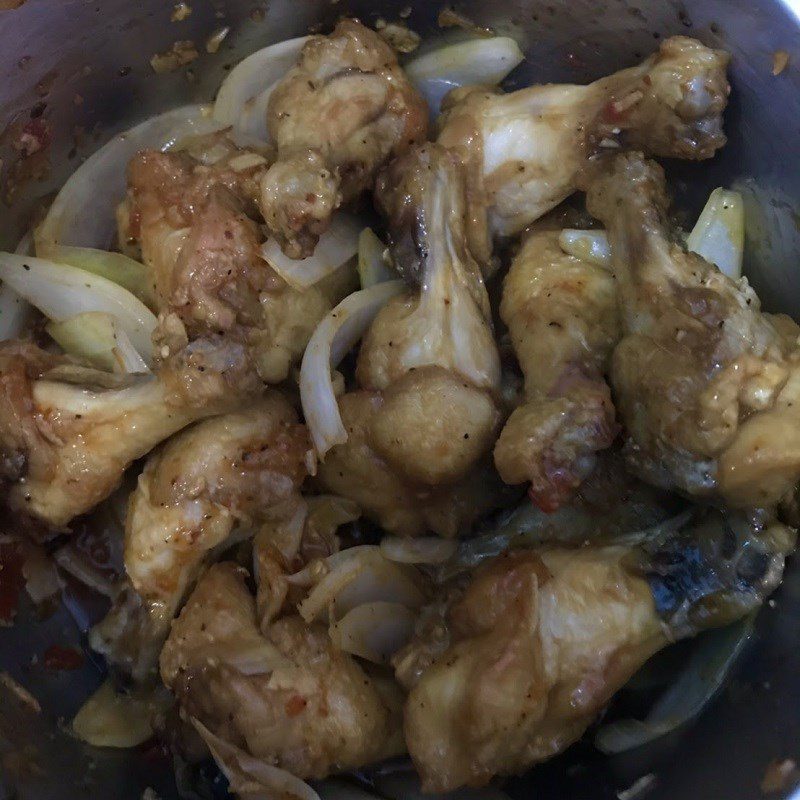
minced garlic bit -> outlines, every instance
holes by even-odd
[[[214,53],[218,52],[220,45],[230,32],[230,26],[223,26],[216,29],[206,41],[205,48],[208,53]]]
[[[417,49],[422,38],[415,32],[408,28],[406,24],[402,22],[388,22],[380,17],[376,22],[375,27],[379,35],[392,47],[399,53],[410,53]]]
[[[175,4],[170,19],[173,22],[178,22],[186,19],[192,14],[192,7],[187,3],[182,1]]]
[[[174,71],[198,58],[199,54],[193,41],[191,40],[179,40],[174,42],[171,49],[162,53],[156,54],[149,60],[152,68],[156,73],[160,74]]]
[[[777,76],[785,70],[789,63],[789,55],[787,51],[783,50],[776,50],[773,54],[773,60],[772,75]]]

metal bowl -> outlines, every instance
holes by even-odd
[[[409,24],[426,38],[443,36],[435,21],[440,6],[425,0],[293,0],[195,0],[190,17],[171,23],[172,3],[154,0],[0,0],[0,57],[0,201],[0,245],[8,250],[27,227],[32,214],[84,157],[117,132],[150,115],[182,103],[211,99],[226,70],[257,47],[332,25],[340,15],[352,14],[369,23],[411,9]],[[455,8],[477,23],[517,38],[528,58],[512,77],[512,82],[587,81],[640,60],[670,34],[685,33],[732,52],[732,96],[727,118],[728,144],[713,161],[700,165],[670,164],[671,180],[686,211],[695,214],[703,197],[716,185],[736,185],[748,200],[746,271],[767,309],[792,313],[800,301],[800,173],[795,166],[800,150],[800,3],[796,0],[647,0],[493,0],[462,0]],[[510,796],[583,800],[613,798],[647,774],[647,800],[719,798],[745,800],[761,796],[760,783],[768,762],[800,755],[800,573],[790,564],[784,585],[760,615],[757,633],[726,688],[692,726],[652,745],[615,758],[601,758],[589,745],[580,743],[558,758],[507,784]],[[87,624],[69,603],[44,620],[22,607],[15,627],[0,628],[0,671],[8,672],[37,698],[43,711],[36,714],[0,681],[0,799],[65,800],[84,797],[138,799],[149,785],[165,800],[177,796],[169,764],[155,749],[128,751],[93,750],[72,739],[61,728],[101,679],[101,669],[90,661],[74,672],[51,673],[41,667],[41,654],[52,642],[81,644]],[[202,55],[189,66],[171,74],[155,74],[148,63],[153,54],[191,38]],[[53,138],[46,150],[25,160],[13,145],[21,129],[32,118],[40,118]],[[217,53],[206,53],[204,42],[223,25],[231,29]],[[773,76],[773,54],[777,49],[789,52],[789,67]],[[0,520],[0,533],[14,529],[14,520]],[[21,760],[19,743],[30,746]]]

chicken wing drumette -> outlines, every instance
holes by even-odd
[[[745,279],[733,281],[702,258],[672,241],[665,217],[668,205],[663,170],[639,154],[618,155],[609,169],[591,182],[587,197],[588,208],[607,228],[617,280],[624,337],[614,352],[611,377],[618,408],[627,433],[627,453],[636,470],[657,485],[677,488],[689,494],[714,497],[734,507],[773,506],[794,489],[800,477],[800,442],[797,438],[800,383],[799,329],[792,321],[763,314],[757,297]]]
[[[350,655],[334,648],[322,623],[307,623],[294,613],[283,616],[271,623],[264,634],[259,629],[254,600],[247,588],[243,571],[230,564],[217,564],[203,575],[172,629],[160,658],[162,680],[175,693],[184,715],[199,722],[216,737],[266,764],[278,766],[301,778],[322,778],[331,773],[359,767],[404,752],[401,725],[402,694],[390,678],[371,674]]]
[[[310,448],[304,426],[298,424],[295,410],[275,391],[247,408],[207,420],[174,437],[160,450],[151,455],[130,499],[125,527],[124,563],[129,585],[123,590],[106,619],[92,631],[92,644],[141,680],[154,665],[175,613],[210,552],[225,545],[234,531],[251,536],[261,521],[278,506],[298,498],[300,486],[306,475],[306,458]]]
[[[721,122],[729,91],[726,72],[728,54],[710,49],[693,39],[679,36],[664,40],[658,52],[637,67],[627,69],[587,85],[541,85],[504,95],[482,87],[459,88],[446,99],[438,142],[458,153],[468,166],[471,214],[470,243],[481,264],[487,264],[491,253],[491,235],[510,236],[526,227],[575,191],[580,173],[593,155],[621,148],[640,148],[655,156],[695,159],[709,158],[725,141]]]
[[[320,234],[326,229],[332,212],[342,204],[351,201],[372,185],[377,171],[387,160],[426,138],[428,110],[424,100],[408,81],[392,48],[377,34],[354,20],[342,20],[328,36],[315,35],[305,44],[298,62],[272,92],[268,108],[268,129],[278,149],[278,158],[261,181],[260,205],[268,227],[290,257],[301,258],[312,253]]]
[[[388,496],[421,497],[439,504],[444,489],[458,493],[461,482],[471,483],[470,474],[491,449],[500,417],[497,402],[500,376],[499,357],[493,336],[488,299],[479,268],[466,247],[463,175],[455,158],[440,146],[426,143],[394,161],[378,178],[377,200],[388,221],[395,267],[415,287],[389,301],[377,316],[363,340],[355,374],[363,391],[358,399],[342,397],[341,406],[358,421],[350,424],[359,431],[355,441],[333,449],[320,469],[321,478],[334,490],[345,494],[349,473],[363,471],[362,457],[385,465],[381,472],[393,489]],[[386,502],[376,495],[369,504],[376,519],[397,533],[396,522],[388,522],[387,511],[377,509]],[[401,516],[420,511],[422,506],[401,511]],[[371,418],[363,417],[367,407],[371,407]],[[417,525],[400,526],[404,533]]]
[[[596,452],[609,446],[616,435],[614,408],[604,376],[612,350],[620,335],[614,277],[608,270],[564,253],[559,246],[557,230],[531,234],[513,260],[504,282],[500,313],[509,330],[514,349],[525,378],[525,402],[512,412],[494,448],[494,459],[500,475],[509,484],[530,482],[531,499],[544,510],[554,511],[594,468]]]
[[[12,511],[26,514],[53,528],[64,529],[75,516],[86,513],[115,490],[130,464],[189,423],[230,409],[235,401],[223,394],[211,376],[192,374],[199,393],[192,404],[186,401],[169,370],[160,374],[123,377],[81,367],[25,343],[5,342],[0,349],[0,466],[8,505]]]
[[[579,738],[614,694],[650,656],[673,641],[711,627],[724,625],[756,608],[780,581],[785,556],[794,546],[795,532],[778,524],[768,525],[714,512],[701,512],[685,529],[639,546],[588,546],[577,550],[544,547],[497,556],[445,589],[437,602],[422,612],[415,640],[394,657],[399,680],[410,690],[404,713],[406,743],[427,791],[438,792],[485,784],[493,775],[517,773],[558,753]]]

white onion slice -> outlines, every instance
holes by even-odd
[[[367,545],[340,552],[324,560],[325,569],[320,571],[323,576],[310,592],[304,601],[298,605],[298,611],[305,620],[309,622],[324,615],[327,610],[332,607],[337,618],[342,618],[350,611],[360,605],[380,601],[399,603],[410,608],[418,608],[424,603],[424,596],[416,581],[417,573],[413,568],[394,563],[383,557],[378,546]]]
[[[591,230],[563,229],[559,236],[559,245],[564,252],[576,258],[610,269],[612,264],[611,249],[605,230]]]
[[[85,312],[96,311],[108,313],[114,317],[121,331],[125,332],[141,357],[149,367],[152,363],[152,348],[151,337],[156,324],[156,319],[152,312],[132,294],[111,281],[77,268],[41,259],[0,252],[0,278],[50,319],[58,322]]]
[[[387,664],[391,656],[408,642],[413,632],[416,615],[405,605],[398,603],[381,601],[356,606],[340,620],[330,625],[329,632],[331,642],[339,649],[378,664]]]
[[[508,37],[493,37],[470,40],[442,47],[416,57],[405,63],[405,70],[410,80],[426,99],[432,114],[437,114],[444,96],[454,88],[472,84],[493,85],[500,83],[525,57],[516,42]]]
[[[224,125],[233,125],[243,132],[267,141],[269,137],[266,124],[266,110],[269,97],[275,85],[297,61],[303,46],[309,37],[305,36],[280,42],[257,51],[240,62],[229,74],[220,87],[213,109],[213,118]]]
[[[354,292],[343,300],[323,319],[314,332],[306,348],[301,365],[299,384],[302,407],[312,440],[319,457],[323,458],[330,448],[347,441],[347,433],[341,420],[330,371],[336,368],[344,356],[360,338],[383,306],[389,299],[403,291],[405,284],[398,280],[378,284],[370,288]]]
[[[455,541],[434,537],[409,538],[390,536],[384,536],[380,543],[380,548],[383,555],[391,561],[408,564],[438,564],[446,561],[455,555],[459,544]]]
[[[696,224],[687,239],[687,249],[700,255],[708,262],[716,265],[724,274],[735,280],[741,277],[744,245],[744,202],[740,193],[717,187],[710,195]]]
[[[359,245],[359,237],[363,224],[353,215],[346,212],[338,212],[332,219],[330,227],[322,234],[312,255],[303,259],[292,259],[285,255],[275,239],[269,239],[261,246],[260,256],[292,287],[302,291],[317,283],[332,273],[356,255]]]
[[[116,230],[116,207],[126,194],[127,164],[137,152],[146,148],[164,149],[189,136],[198,136],[220,130],[225,127],[208,115],[207,108],[199,104],[181,107],[151,118],[131,129],[116,136],[84,162],[68,179],[54,201],[45,219],[35,233],[37,255],[48,256],[50,247],[56,244],[107,249],[112,244]]]
[[[150,372],[149,368],[133,346],[127,334],[120,327],[112,315],[102,312],[85,312],[60,322],[50,322],[45,329],[67,354],[88,360],[92,365],[100,369],[126,374]]]
[[[242,800],[321,800],[313,788],[303,781],[290,773],[253,756],[213,734],[196,718],[190,716],[190,721],[205,742],[218,765],[228,779],[230,791]]]

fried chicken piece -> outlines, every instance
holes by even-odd
[[[587,196],[588,210],[607,226],[617,280],[624,337],[614,352],[611,377],[620,415],[626,428],[628,456],[636,471],[657,485],[677,488],[689,494],[716,498],[734,507],[775,506],[800,480],[800,442],[796,436],[800,382],[800,357],[796,336],[787,335],[786,324],[761,313],[758,298],[745,280],[733,281],[701,257],[672,242],[666,220],[668,203],[663,170],[637,153],[617,156],[608,170],[591,182]]]
[[[394,156],[427,137],[428,110],[424,100],[412,86],[397,62],[395,51],[374,32],[354,20],[343,19],[329,36],[315,35],[305,44],[298,63],[290,70],[271,95],[267,111],[269,132],[278,149],[278,158],[261,181],[261,209],[269,230],[289,257],[302,258],[312,254],[320,234],[326,230],[332,213],[342,204],[350,202],[371,187],[378,169]]]
[[[398,477],[429,486],[441,486],[459,481],[489,452],[500,418],[496,397],[500,382],[499,358],[492,331],[488,299],[479,268],[465,246],[463,174],[450,153],[434,144],[425,144],[396,159],[378,178],[377,201],[388,220],[395,266],[408,281],[420,287],[394,298],[380,311],[363,339],[355,374],[361,387],[384,395],[370,428],[370,446],[387,462]]]
[[[405,733],[409,751],[428,793],[486,784],[494,775],[518,773],[560,752],[579,738],[614,694],[651,655],[674,640],[733,621],[755,609],[780,582],[786,552],[794,547],[795,532],[782,526],[757,524],[711,511],[699,513],[686,529],[639,546],[588,546],[580,549],[540,548],[503,554],[479,566],[471,576],[445,588],[438,600],[421,615],[415,639],[394,658],[398,678],[410,691],[405,708]]]
[[[213,380],[197,374],[194,380],[200,391],[195,403],[187,403],[173,391],[172,376],[167,373],[157,375],[115,376],[69,363],[66,358],[52,356],[27,343],[4,342],[0,348],[0,453],[7,505],[12,511],[28,515],[55,529],[64,529],[74,517],[87,512],[117,489],[129,464],[190,423],[229,409],[234,400],[220,393]]]
[[[343,423],[348,433],[348,442],[333,448],[318,467],[318,480],[326,490],[355,501],[365,516],[380,525],[384,530],[398,535],[415,536],[431,531],[450,539],[469,529],[476,518],[496,505],[501,489],[496,476],[486,465],[471,463],[469,471],[458,482],[436,487],[405,477],[402,471],[394,468],[378,453],[373,443],[373,432],[391,434],[380,415],[387,402],[381,393],[360,391],[346,394],[339,399],[339,406]],[[427,434],[444,436],[445,440],[440,449],[451,461],[459,454],[449,450],[450,433],[441,420],[431,416],[427,408],[425,414],[397,429],[393,434],[402,441],[397,447],[397,458],[419,446],[430,457],[434,449]],[[463,429],[471,428],[475,422],[461,419]],[[438,471],[436,464],[431,462],[430,468]],[[419,458],[422,470],[426,459]]]
[[[446,98],[438,142],[456,152],[468,167],[471,224],[470,245],[481,264],[490,263],[491,241],[486,225],[495,236],[512,236],[561,202],[576,189],[580,173],[595,155],[621,148],[640,148],[655,156],[700,159],[710,158],[725,142],[721,120],[729,92],[725,71],[730,56],[721,51],[709,49],[694,39],[678,36],[663,40],[658,52],[636,67],[621,71],[586,86],[564,85],[533,86],[505,95],[481,87],[467,87],[454,91]]]
[[[530,236],[515,257],[504,281],[500,313],[508,328],[525,381],[526,401],[512,412],[494,448],[495,463],[503,480],[510,484],[529,482],[531,499],[544,510],[553,511],[561,505],[596,465],[596,452],[610,446],[616,434],[614,408],[604,376],[612,350],[620,336],[615,281],[609,270],[565,254],[558,245],[558,231],[544,231]]]
[[[255,603],[246,586],[243,571],[230,564],[218,564],[204,574],[174,625],[160,658],[161,674],[165,684],[174,692],[185,716],[197,719],[216,736],[270,765],[275,765],[299,777],[320,779],[332,773],[355,768],[404,752],[400,712],[402,697],[395,683],[365,671],[353,657],[332,647],[324,624],[308,624],[294,614],[277,619],[263,635],[257,625]]]
[[[274,508],[299,497],[299,489],[306,475],[305,459],[310,447],[304,425],[297,424],[297,414],[284,397],[273,391],[248,408],[222,415],[195,425],[170,440],[165,447],[150,456],[129,502],[125,528],[124,564],[131,590],[120,595],[105,620],[92,631],[92,645],[142,680],[154,665],[171,621],[209,554],[215,549],[224,547],[234,531],[251,532]]]
[[[340,296],[342,276],[334,274],[325,282],[301,292],[288,286],[258,254],[263,241],[255,199],[269,162],[266,155],[237,148],[215,136],[205,145],[216,160],[209,164],[197,145],[189,152],[142,151],[129,164],[129,194],[126,202],[128,225],[125,236],[140,243],[143,261],[152,271],[160,323],[156,333],[157,353],[178,372],[180,365],[202,359],[204,368],[220,371],[231,389],[243,394],[257,394],[265,382],[276,383],[285,379],[292,364],[299,360],[313,329]]]

